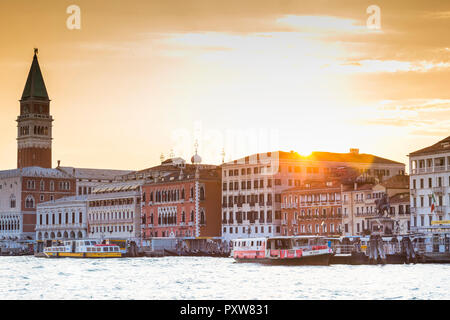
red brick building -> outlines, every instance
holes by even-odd
[[[341,183],[338,180],[334,181],[310,181],[299,187],[292,188],[282,192],[282,201],[281,205],[282,211],[281,231],[282,235],[336,235],[340,233],[342,220]]]
[[[19,169],[0,171],[0,239],[7,240],[30,240],[35,238],[36,214],[36,205],[40,203],[59,199],[63,197],[75,195],[75,186],[76,182],[74,178],[58,170],[38,167],[27,167]]]
[[[162,176],[147,179],[142,188],[142,231],[144,240],[154,237],[215,237],[221,235],[221,168],[216,166],[192,165],[186,164],[175,172],[168,173]]]

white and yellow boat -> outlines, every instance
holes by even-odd
[[[65,257],[78,258],[119,258],[123,256],[118,245],[110,244],[102,244],[97,240],[88,239],[90,240],[66,240],[60,245],[49,247],[44,248],[43,254],[48,258],[61,258]]]

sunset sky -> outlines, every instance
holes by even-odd
[[[197,138],[201,157],[205,163],[220,164],[224,148],[226,161],[257,152],[293,150],[305,155],[313,151],[347,152],[352,148],[408,164],[407,154],[450,136],[450,1],[334,0],[284,0],[274,1],[252,0],[72,0],[0,0],[0,169],[15,168],[17,159],[16,118],[19,112],[19,102],[33,57],[33,48],[39,48],[38,58],[50,98],[53,118],[53,166],[60,159],[63,166],[121,169],[140,169],[159,164],[161,152],[168,157],[172,148],[174,155],[190,159]],[[81,30],[69,30],[65,23],[70,16],[65,9],[74,3],[81,8]],[[367,9],[372,4],[381,8],[381,30],[367,28]]]

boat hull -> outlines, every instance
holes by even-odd
[[[426,263],[435,263],[446,264],[450,263],[450,253],[424,253],[422,258],[425,264]]]
[[[318,255],[315,255],[298,257],[294,258],[238,258],[234,258],[236,262],[243,263],[258,263],[272,265],[324,265],[328,266],[330,263],[331,254],[322,254]]]
[[[123,255],[119,252],[88,252],[84,253],[78,252],[80,253],[62,252],[49,252],[44,254],[47,256],[45,257],[50,258],[119,258]]]
[[[335,254],[331,259],[330,264],[338,264],[357,265],[380,264],[399,264],[418,263],[417,259],[411,259],[409,262],[405,254],[387,254],[384,260],[378,257],[377,261],[373,261],[367,256],[363,253],[357,253],[355,252],[350,255],[343,255]]]

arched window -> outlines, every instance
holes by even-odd
[[[202,225],[206,224],[205,218],[205,214],[203,210],[202,209],[200,216],[200,224]]]
[[[190,216],[190,221],[193,222],[194,220],[194,212],[192,209]]]
[[[25,201],[25,208],[34,208],[35,201],[33,196],[29,195],[29,197],[28,195]]]
[[[11,195],[10,198],[10,206],[11,208],[15,208],[16,206],[16,199],[14,195]]]
[[[200,187],[200,200],[205,200],[205,195],[204,188],[202,187]]]

